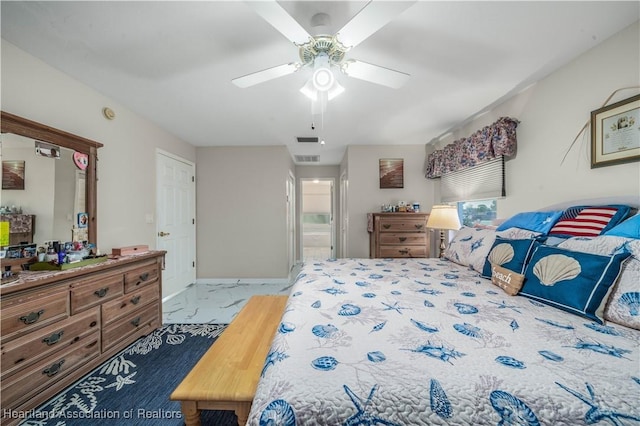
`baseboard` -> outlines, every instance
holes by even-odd
[[[289,278],[273,278],[269,279],[261,278],[200,278],[196,280],[196,284],[231,284],[229,283],[238,284],[276,284],[289,285]]]
[[[194,285],[194,283],[191,283],[182,289],[169,295],[162,298],[162,303],[164,303],[170,299],[176,296],[185,291],[190,287]]]

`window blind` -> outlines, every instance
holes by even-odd
[[[449,173],[440,177],[441,202],[451,202],[468,201],[499,198],[506,196],[505,183],[505,171],[504,156],[499,157],[471,168]]]

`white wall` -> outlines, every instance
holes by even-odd
[[[290,154],[285,146],[243,147],[201,147],[197,149],[197,174],[196,178],[198,231],[197,242],[197,279],[220,278],[270,278],[280,279],[288,277],[288,244],[286,222],[286,183],[289,173],[294,167]]]
[[[623,91],[611,99],[610,103],[630,97],[640,92],[637,88],[640,84],[640,24],[636,23],[582,55],[535,85],[459,129],[438,144],[441,147],[461,137],[465,137],[503,116],[509,116],[520,120],[517,130],[518,146],[517,155],[506,163],[507,173],[507,197],[498,201],[498,217],[507,217],[520,211],[537,209],[563,201],[619,195],[640,195],[640,162],[590,169],[590,132],[589,127],[570,150],[571,143],[585,123],[590,119],[590,111],[600,108],[611,93],[620,88],[633,86],[637,89]],[[563,163],[562,158],[568,152]]]
[[[159,148],[195,162],[195,148],[163,130],[155,124],[131,111],[120,104],[51,67],[2,39],[1,50],[1,84],[2,90],[1,109],[5,111],[105,144],[98,152],[98,244],[101,252],[110,252],[113,247],[141,244],[155,247],[155,223],[147,224],[144,216],[149,213],[155,217],[155,149]],[[116,113],[116,119],[110,122],[103,117],[101,111],[104,106],[110,106]]]

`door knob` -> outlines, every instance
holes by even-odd
[[[158,236],[160,236],[161,237],[170,235],[170,233],[162,231],[161,230],[158,234]]]

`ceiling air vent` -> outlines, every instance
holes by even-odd
[[[298,137],[296,138],[298,143],[318,143],[319,141],[318,137]]]
[[[320,159],[320,155],[295,155],[294,158],[296,163],[319,163]]]

